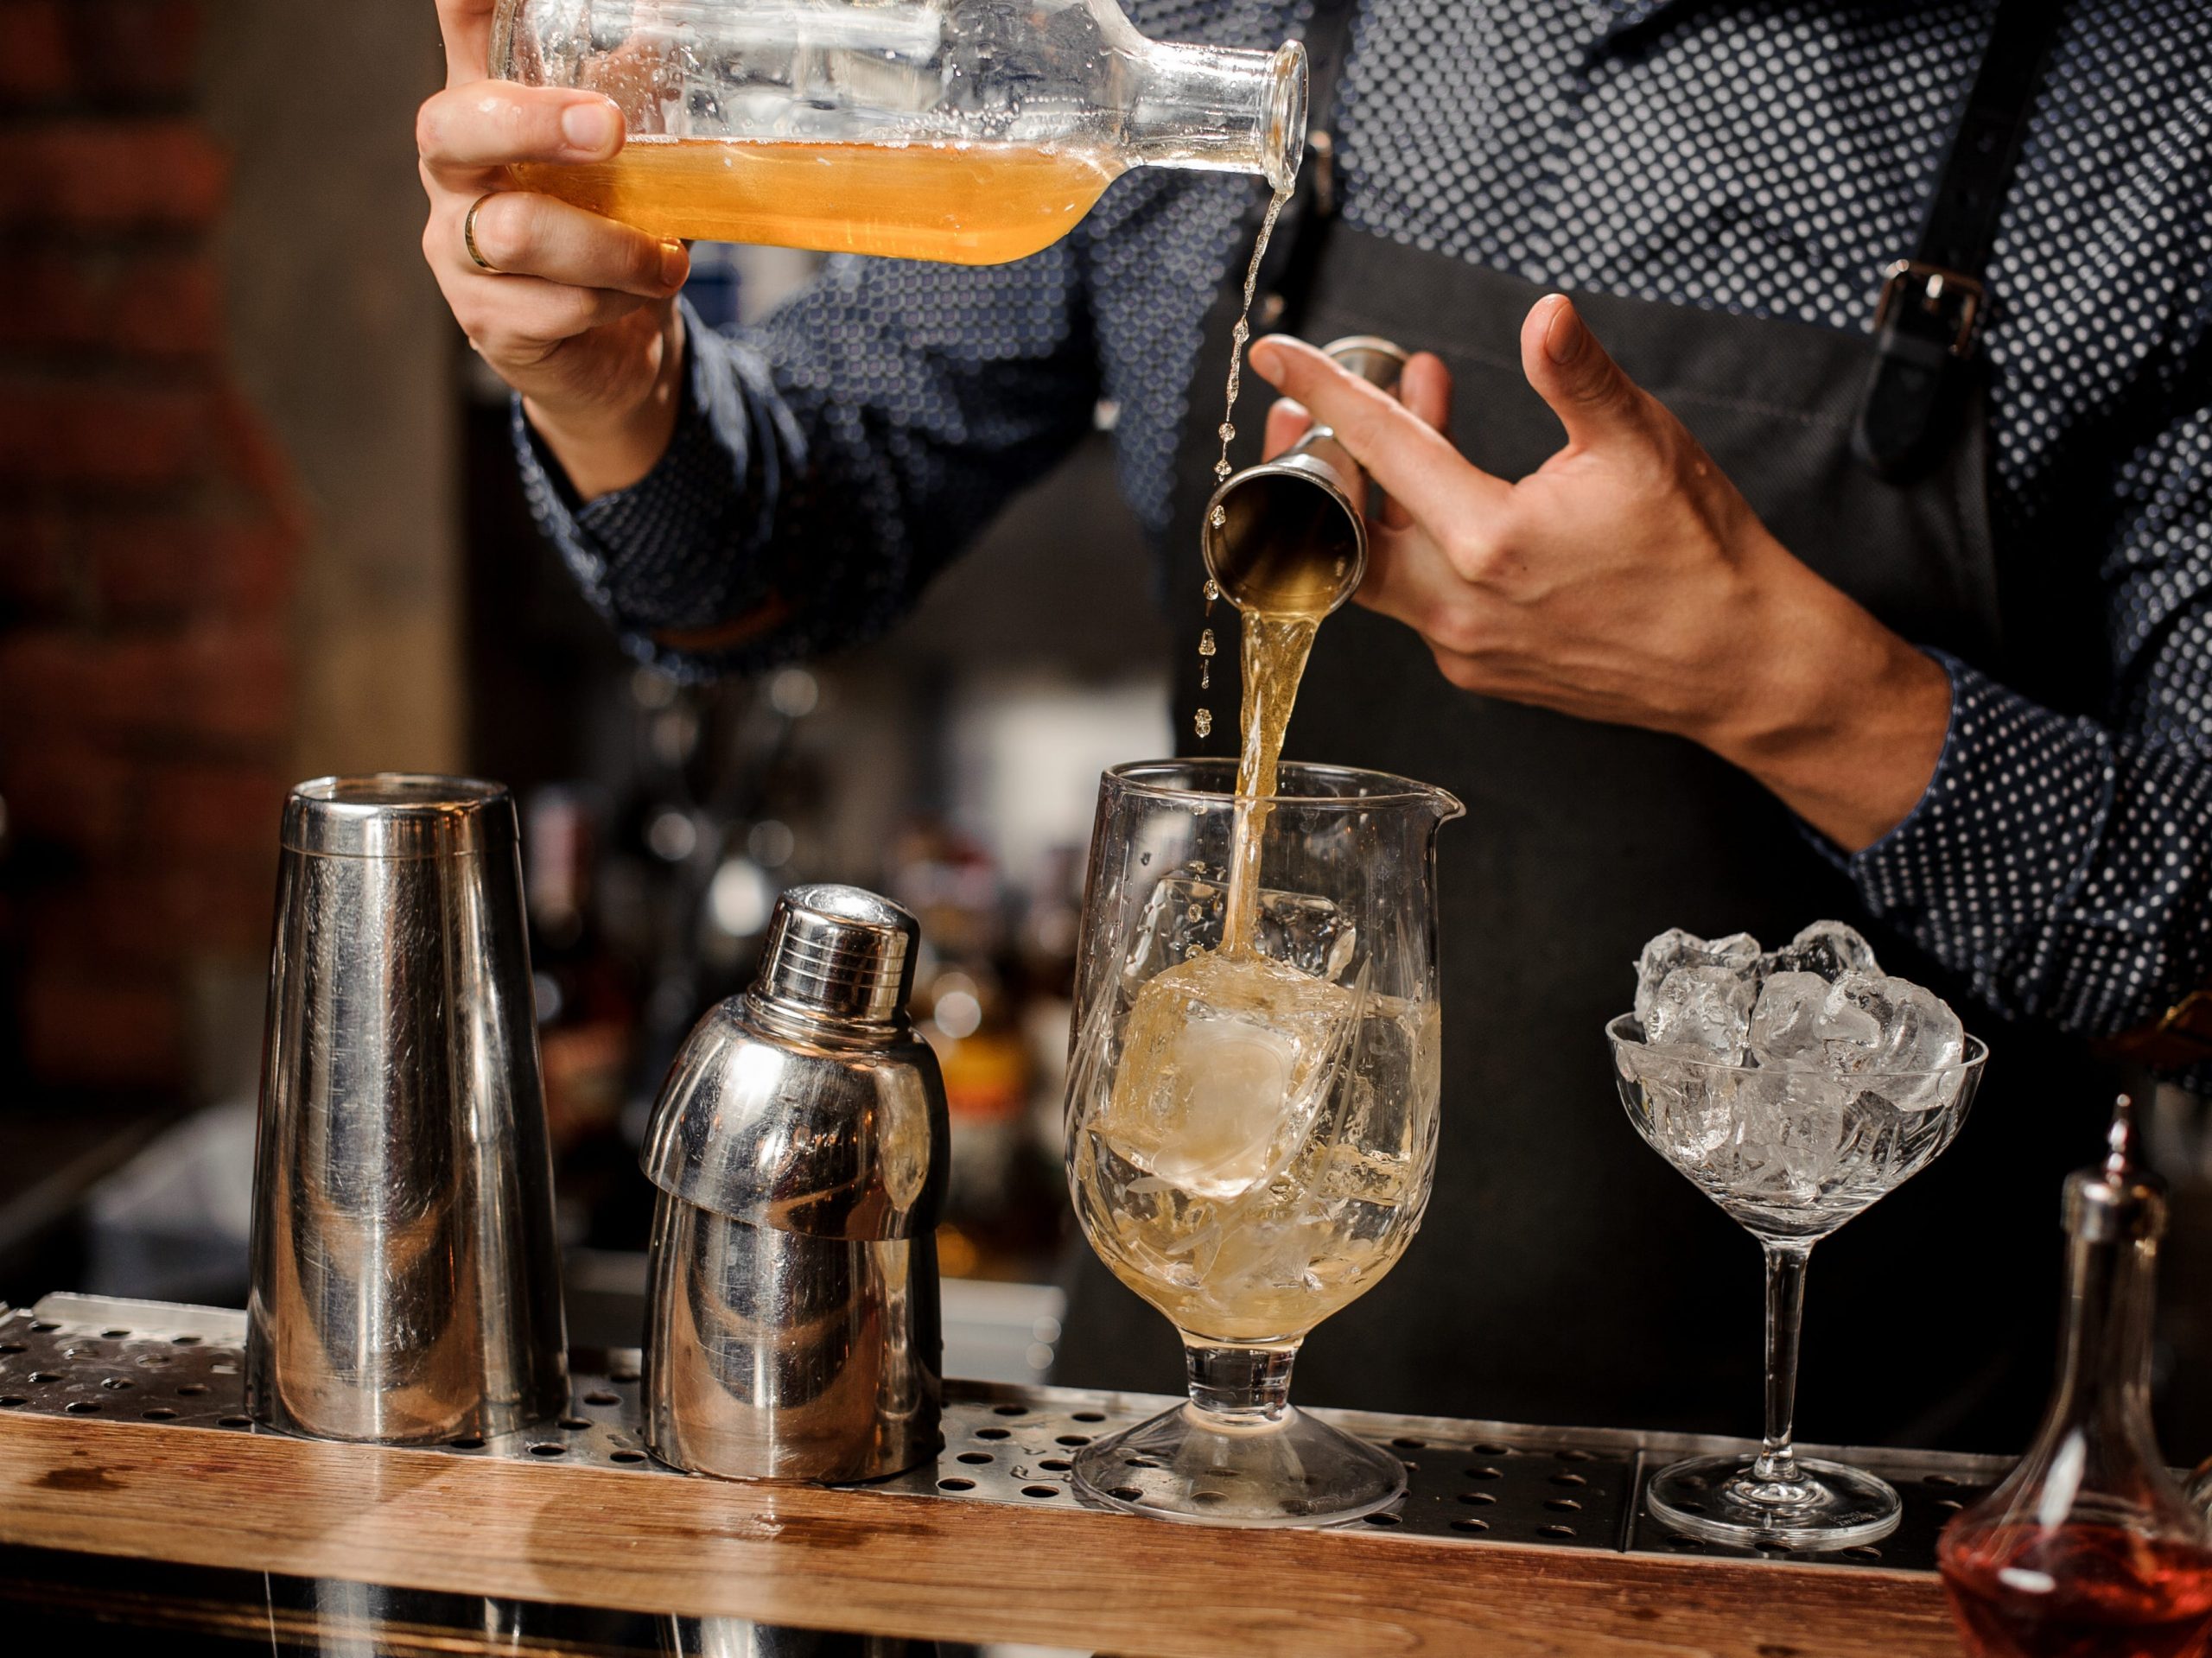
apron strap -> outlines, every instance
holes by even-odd
[[[1286,205],[1262,269],[1259,292],[1264,295],[1255,321],[1263,331],[1297,328],[1338,212],[1334,126],[1337,98],[1361,0],[1314,0],[1303,40],[1308,57],[1308,130],[1304,162],[1292,200]]]
[[[1859,461],[1887,481],[1904,483],[1920,477],[1954,438],[1960,394],[1985,308],[1984,277],[2004,203],[2061,9],[2058,0],[2000,0],[1988,42],[1964,110],[1942,164],[1914,254],[1885,265],[1875,318],[1876,356],[1861,404],[1853,447]]]

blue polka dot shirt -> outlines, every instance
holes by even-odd
[[[2092,665],[2102,702],[2058,711],[1949,657],[1955,708],[1941,762],[1918,808],[1848,868],[1872,911],[1967,975],[1992,1005],[2094,1036],[2139,1026],[2212,977],[2212,8],[2199,0],[2076,0],[2066,9],[1990,265],[1991,515],[2007,578],[2064,579],[2101,607],[2108,660]],[[855,640],[890,625],[1005,499],[1077,441],[1101,397],[1116,402],[1119,476],[1142,524],[1163,536],[1175,456],[1218,417],[1185,407],[1207,308],[1245,259],[1255,185],[1227,176],[1141,169],[1117,181],[1075,235],[1033,259],[989,270],[842,258],[757,331],[722,336],[692,324],[689,399],[668,455],[639,486],[580,507],[517,415],[518,454],[535,512],[585,591],[639,651],[683,673],[747,670]],[[1339,189],[1346,222],[1369,232],[1552,284],[1864,331],[1883,263],[1910,249],[1941,154],[1988,35],[1995,1],[1365,0],[1339,96]],[[1137,26],[1156,38],[1267,47],[1304,28],[1303,0],[1135,0]]]

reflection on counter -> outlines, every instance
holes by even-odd
[[[118,1592],[111,1566],[94,1558],[24,1548],[0,1548],[0,1612],[12,1651],[29,1653],[155,1651],[173,1658],[1081,1658],[1067,1649],[1001,1644],[978,1646],[766,1625],[739,1618],[698,1618],[399,1589],[368,1584],[146,1563],[133,1565],[130,1592]]]

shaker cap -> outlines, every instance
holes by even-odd
[[[778,900],[767,930],[762,961],[753,994],[771,1003],[838,1019],[879,1023],[898,1019],[912,990],[920,938],[919,924],[905,909],[875,894],[848,885],[816,884],[792,887]]]
[[[2069,1177],[2064,1186],[2063,1223],[2066,1231],[2092,1242],[2157,1239],[2166,1230],[2167,1204],[2164,1182],[2140,1161],[2133,1099],[2123,1094],[2116,1099],[2113,1120],[2108,1133],[2108,1154],[2102,1165],[2078,1171]]]

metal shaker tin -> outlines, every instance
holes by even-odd
[[[645,1437],[655,1455],[676,1467],[727,1477],[846,1482],[893,1475],[933,1455],[939,1443],[943,1355],[934,1230],[942,1206],[949,1157],[946,1102],[936,1058],[905,1016],[920,937],[914,918],[888,901],[851,886],[796,887],[778,902],[757,983],[707,1014],[678,1056],[650,1121],[640,1166],[660,1191],[652,1242],[645,1375]]]

